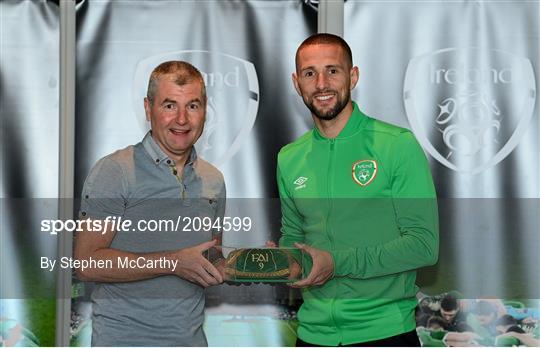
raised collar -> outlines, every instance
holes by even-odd
[[[353,106],[353,110],[351,115],[345,126],[338,135],[335,139],[342,139],[346,138],[355,134],[364,127],[368,119],[368,117],[361,112],[356,104],[353,100],[352,104]],[[314,126],[314,137],[319,140],[330,140],[330,139],[321,134],[321,133],[315,124]]]
[[[165,153],[155,141],[152,136],[150,130],[145,136],[142,142],[144,148],[150,156],[156,165],[165,164],[170,166],[174,164],[174,161],[168,157]],[[194,163],[197,158],[197,154],[194,146],[193,146],[188,159],[186,165],[190,165]]]

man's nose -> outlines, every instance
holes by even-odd
[[[181,108],[180,108],[176,116],[176,122],[181,125],[183,125],[187,123],[188,121],[187,115],[187,111],[185,109]]]
[[[316,87],[321,90],[326,88],[327,86],[327,78],[326,74],[322,73],[319,73],[317,76],[316,83]]]

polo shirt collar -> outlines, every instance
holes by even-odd
[[[353,106],[353,110],[351,115],[345,126],[338,135],[335,139],[341,139],[346,138],[355,134],[364,127],[368,119],[368,117],[362,113],[359,109],[357,104],[353,100],[352,104]],[[322,135],[316,125],[314,125],[314,133],[316,138],[320,140],[325,139],[329,139]]]
[[[168,157],[158,144],[156,143],[151,134],[150,130],[145,136],[142,142],[144,148],[151,157],[154,163],[157,165],[164,163],[168,165],[173,165],[174,161]],[[193,146],[188,159],[186,165],[190,165],[194,163],[197,158],[197,154],[194,146]]]

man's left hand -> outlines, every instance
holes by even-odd
[[[310,273],[306,278],[291,284],[291,287],[298,288],[302,288],[312,286],[320,286],[324,284],[333,276],[334,270],[334,265],[332,257],[329,252],[311,247],[305,244],[295,243],[296,247],[308,253],[311,257],[313,261],[313,265]]]

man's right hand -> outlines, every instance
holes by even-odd
[[[330,253],[324,250],[317,249],[301,243],[294,243],[295,247],[302,250],[309,255],[313,261],[313,265],[309,274],[306,278],[300,280],[290,284],[291,287],[298,288],[302,288],[314,286],[323,286],[327,281],[333,277],[335,268],[333,259]]]
[[[192,247],[181,249],[174,253],[172,256],[178,260],[178,264],[174,273],[178,276],[192,282],[200,285],[204,287],[208,287],[213,285],[217,285],[223,282],[223,277],[213,264],[203,256],[203,253],[212,247],[216,245],[216,240],[212,240]]]

